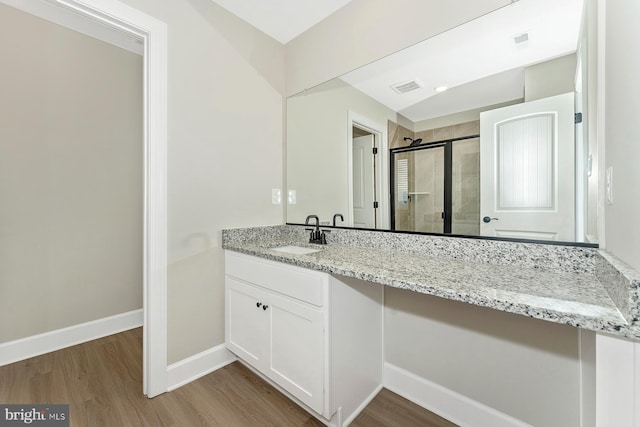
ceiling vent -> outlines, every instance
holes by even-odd
[[[514,35],[513,41],[514,39],[514,44],[519,45],[517,44],[525,43],[529,41],[529,34],[527,33],[523,33],[515,36]]]
[[[520,33],[513,36],[512,38],[514,50],[522,50],[528,48],[530,43],[531,43],[531,31],[527,31]]]
[[[404,82],[392,85],[391,88],[397,92],[397,93],[402,94],[419,89],[419,88],[423,87],[423,85],[419,80],[415,79],[413,80]]]

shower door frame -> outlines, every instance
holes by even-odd
[[[395,209],[396,205],[395,182],[395,155],[398,154],[437,148],[444,147],[444,192],[443,233],[429,232],[423,232],[423,234],[452,234],[452,222],[453,200],[452,194],[453,186],[453,143],[459,141],[472,139],[481,137],[478,134],[425,143],[414,147],[404,147],[391,149],[389,158],[390,196],[390,227],[392,231],[405,231],[416,232],[413,230],[396,230],[396,213]]]

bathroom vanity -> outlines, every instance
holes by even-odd
[[[228,348],[250,366],[282,388],[313,413],[340,426],[342,417],[350,419],[358,413],[363,402],[367,402],[377,394],[382,384],[382,292],[381,286],[368,286],[362,282],[343,280],[327,274],[227,250],[225,258],[226,288],[226,343]]]
[[[302,226],[277,226],[223,231],[223,245],[226,250],[226,346],[242,360],[271,381],[318,418],[332,425],[347,425],[388,380],[384,352],[383,288],[397,288],[450,300],[593,331],[599,348],[596,370],[600,384],[606,380],[607,349],[618,343],[635,346],[640,337],[640,329],[637,324],[639,276],[605,253],[593,248],[414,235],[333,229],[329,245],[310,245],[304,242],[307,235]],[[529,425],[502,413],[492,419],[490,414],[482,425]],[[595,388],[584,386],[583,394],[597,395]],[[294,247],[288,251],[278,250],[284,246]],[[451,421],[464,423],[464,418]],[[468,415],[478,419],[479,414]]]

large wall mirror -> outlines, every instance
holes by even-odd
[[[587,127],[589,98],[596,94],[592,39],[596,29],[589,18],[589,0],[521,0],[291,97],[287,100],[287,223],[301,224],[309,214],[319,215],[321,224],[372,229],[590,244],[596,245],[597,177],[597,146]]]

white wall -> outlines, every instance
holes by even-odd
[[[575,85],[576,65],[577,59],[576,54],[571,54],[533,65],[525,68],[525,102],[527,102],[569,92],[575,91]]]
[[[606,249],[632,266],[635,270],[640,270],[640,227],[637,222],[640,217],[640,198],[638,194],[640,183],[640,83],[640,57],[634,54],[640,44],[640,2],[633,0],[614,0],[606,2],[606,50],[604,58],[598,58],[605,63],[605,142],[606,146],[605,159],[605,167],[613,167],[613,205],[605,205],[605,223]],[[604,175],[598,178],[604,181]]]
[[[142,308],[142,222],[143,192],[142,95],[142,57],[27,14],[4,5],[0,5],[0,188],[0,343]]]
[[[580,413],[580,378],[578,329],[458,302],[449,301],[400,289],[385,288],[385,361],[532,425],[555,427],[578,426]]]
[[[322,222],[331,221],[334,214],[342,213],[348,225],[351,214],[348,210],[348,150],[349,110],[377,124],[377,130],[386,135],[387,131],[387,120],[398,121],[398,114],[339,79],[333,80],[287,100],[287,189],[296,191],[297,204],[287,206],[287,222],[304,223],[306,216],[310,214],[318,214]]]
[[[168,362],[172,363],[224,342],[223,252],[221,247],[220,230],[224,228],[280,224],[283,220],[282,206],[271,205],[271,188],[282,188],[283,151],[284,69],[284,47],[209,0],[158,1],[152,0],[123,0],[129,5],[166,23],[168,28],[168,244],[169,258],[168,283]]]

